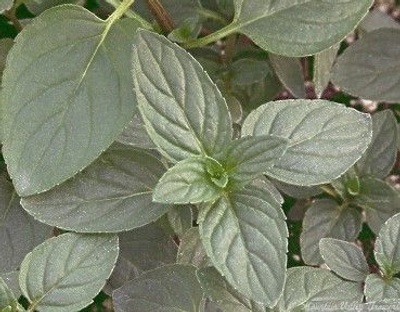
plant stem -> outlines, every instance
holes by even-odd
[[[112,14],[108,17],[107,21],[111,26],[116,20],[120,19],[134,2],[136,0],[123,0]]]
[[[326,193],[334,198],[338,198],[338,196],[336,192],[333,188],[328,185],[323,185],[319,187]]]
[[[227,25],[229,22],[221,15],[216,12],[201,7],[197,9],[197,13],[203,17],[217,21],[224,25]]]
[[[124,14],[128,17],[134,19],[139,22],[144,29],[153,30],[151,23],[150,23],[142,17],[135,12],[130,9],[129,9],[124,12]],[[115,8],[117,9],[120,5],[122,3],[118,0],[106,0],[107,2]]]
[[[174,23],[168,12],[167,12],[162,3],[160,0],[147,0],[146,2],[151,12],[155,18],[157,22],[163,31],[167,32],[171,32],[175,27],[174,28]]]
[[[10,10],[4,12],[4,16],[8,18],[17,30],[19,32],[21,32],[23,28],[22,24],[19,21],[15,14],[16,9],[17,8],[13,6]]]
[[[236,31],[237,27],[235,23],[233,22],[225,27],[220,29],[213,33],[207,36],[203,37],[193,40],[185,42],[183,45],[184,48],[192,48],[205,46],[221,39],[228,36]]]

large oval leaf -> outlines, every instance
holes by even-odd
[[[235,0],[235,18],[233,23],[229,26],[248,36],[259,46],[276,54],[291,56],[302,56],[314,54],[328,48],[334,44],[341,41],[347,34],[351,32],[367,13],[373,1],[369,0],[346,1],[328,0],[323,1],[317,0],[282,0],[278,1],[264,0]]]
[[[145,151],[127,146],[116,144],[109,149],[95,162],[75,177],[45,193],[24,198],[21,202],[25,210],[43,222],[61,228],[81,232],[119,232],[139,227],[156,220],[167,211],[171,206],[151,202],[153,189],[165,170],[161,162],[153,156]]]
[[[200,211],[199,220],[201,237],[206,251],[215,266],[232,286],[248,297],[271,307],[275,305],[281,293],[285,279],[287,243],[288,232],[283,212],[280,207],[282,201],[277,200],[274,187],[258,180],[259,183],[250,185],[245,188],[222,197],[213,203],[204,206]]]
[[[48,238],[52,236],[52,228],[36,221],[34,218],[25,212],[19,203],[20,199],[16,194],[11,184],[3,174],[0,177],[0,261],[0,273],[9,273],[19,268],[22,261],[28,252]]]
[[[400,91],[398,87],[398,82],[400,78],[400,74],[397,69],[400,65],[400,29],[388,28],[382,28],[368,33],[349,47],[340,57],[333,68],[332,77],[332,81],[339,86],[346,92],[353,95],[371,100],[379,101],[396,102],[400,102]]]
[[[342,174],[359,159],[370,143],[372,132],[371,120],[370,116],[339,104],[323,100],[283,100],[264,104],[250,114],[243,123],[242,135],[275,135],[289,139],[289,146],[287,151],[276,165],[266,171],[267,175],[286,183],[298,185],[314,185],[328,183]]]
[[[111,273],[118,256],[118,237],[111,235],[87,235],[68,233],[48,240],[37,247],[26,256],[21,266],[19,281],[23,294],[29,301],[31,310],[59,312],[77,311],[90,304],[92,300],[103,287]]]
[[[199,63],[184,50],[164,37],[143,30],[138,32],[133,55],[133,77],[136,95],[140,111],[150,136],[163,154],[171,160],[178,161],[193,156],[205,155],[212,156],[219,154],[230,141],[232,136],[231,120],[226,103],[220,92],[202,68]]]
[[[129,63],[136,24],[128,19],[111,24],[111,20],[103,21],[82,7],[65,5],[48,10],[37,18],[21,32],[9,54],[3,80],[3,93],[4,141],[3,150],[9,172],[19,195],[26,196],[45,191],[66,180],[84,168],[94,160],[116,139],[133,115],[135,107]],[[61,28],[64,35],[60,35]]]
[[[175,264],[177,265],[168,265],[145,273],[138,278],[132,280],[113,292],[113,298],[114,308],[116,312],[134,311],[147,312],[159,311],[168,312],[197,312],[203,295],[200,285],[196,277],[196,267],[189,265]]]

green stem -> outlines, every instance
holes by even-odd
[[[197,13],[203,17],[205,18],[214,20],[219,22],[224,25],[227,25],[229,22],[221,15],[216,12],[200,7],[197,9]]]
[[[328,185],[323,185],[319,187],[323,190],[322,191],[326,193],[334,198],[338,198],[338,195],[334,189]]]
[[[124,14],[128,17],[134,19],[139,22],[144,29],[153,30],[151,23],[150,23],[139,15],[130,9],[128,8],[122,13]],[[117,9],[121,6],[121,2],[118,0],[106,0],[107,2],[115,8]],[[128,6],[128,7],[132,5],[134,1]],[[112,14],[115,14],[116,10],[115,12]]]
[[[233,33],[237,30],[237,24],[233,22],[225,27],[220,29],[213,33],[207,36],[199,38],[194,40],[188,41],[183,44],[183,47],[187,49],[192,48],[198,47],[202,47],[217,41],[226,37]]]
[[[118,6],[114,12],[107,18],[107,21],[109,24],[113,24],[116,20],[120,19],[134,2],[136,0],[123,0]]]

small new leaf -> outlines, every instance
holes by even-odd
[[[354,244],[344,241],[331,238],[322,238],[319,243],[319,249],[322,257],[331,270],[343,278],[349,280],[359,282],[363,282],[369,273],[369,267],[365,257],[361,248]]]
[[[233,141],[226,151],[226,157],[224,165],[229,176],[230,180],[230,185],[244,186],[263,174],[268,169],[274,166],[285,152],[288,145],[288,140],[284,138],[268,135],[256,137],[246,136]]]
[[[219,197],[223,188],[228,184],[228,176],[224,169],[217,161],[210,158],[198,157],[191,157],[181,161],[167,171],[161,178],[155,188],[153,194],[153,201],[163,203],[185,204],[190,203],[194,204],[198,203],[211,201]]]

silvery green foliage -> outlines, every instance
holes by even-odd
[[[58,5],[76,0],[39,0],[25,4],[36,17],[27,21],[17,20],[25,12],[18,7],[23,2],[2,0],[0,8],[0,74],[0,135],[4,160],[0,158],[0,312],[71,312],[96,309],[106,293],[116,312],[140,311],[193,312],[280,312],[352,307],[365,308],[396,303],[400,295],[399,217],[400,205],[396,160],[399,146],[398,107],[389,103],[399,103],[398,66],[399,23],[376,9],[370,10],[373,0],[281,0],[227,0],[97,1],[94,13],[83,7],[83,3]],[[351,103],[345,92],[358,97],[387,102],[370,115]],[[354,31],[358,40],[348,46],[341,41]],[[15,38],[3,38],[10,28],[21,33]],[[285,99],[288,93],[299,99]]]

